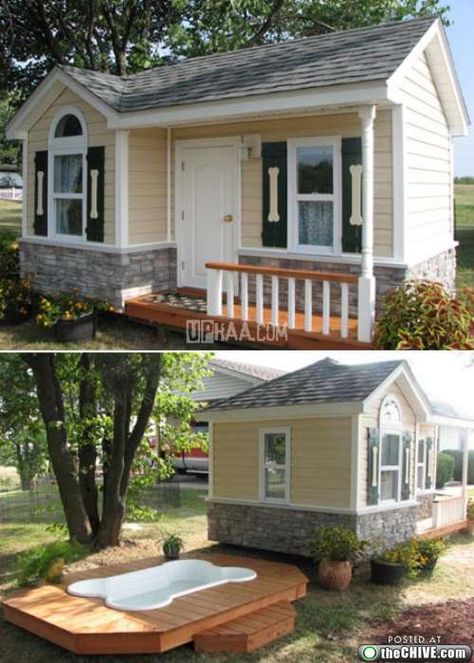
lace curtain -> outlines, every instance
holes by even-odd
[[[333,245],[333,203],[324,201],[302,201],[298,203],[299,211],[299,245],[325,246],[330,247]]]

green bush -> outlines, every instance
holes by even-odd
[[[386,350],[395,349],[431,350],[454,349],[474,349],[473,328],[473,316],[463,303],[448,293],[440,283],[420,280],[411,280],[387,295],[383,307],[382,313],[376,325],[375,342],[377,348]]]
[[[58,579],[56,570],[53,568],[59,566],[61,568],[63,564],[71,563],[84,557],[87,553],[87,548],[78,543],[65,541],[57,541],[48,545],[43,545],[32,548],[18,557],[14,566],[14,576],[18,586],[27,586],[35,584],[40,581],[47,580],[54,581]]]
[[[447,482],[452,481],[454,474],[454,467],[455,463],[454,459],[451,455],[444,452],[438,454],[437,462],[436,485],[437,488],[442,488]]]
[[[9,279],[18,280],[20,273],[19,248],[19,244],[14,234],[6,232],[0,232],[0,280]]]
[[[443,450],[443,453],[452,457],[454,462],[453,475],[453,479],[458,482],[462,481],[463,452],[461,450],[453,449]]]
[[[34,296],[30,282],[26,279],[21,280],[17,279],[5,279],[0,281],[0,321],[10,322],[14,322],[27,319],[31,315],[34,304]]]
[[[311,555],[317,562],[326,559],[333,561],[354,561],[361,557],[366,547],[367,543],[359,539],[355,533],[342,527],[330,526],[322,526],[316,530],[312,538],[308,544],[308,550]]]

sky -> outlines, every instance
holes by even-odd
[[[474,15],[474,0],[445,0],[451,6],[450,19],[453,24],[446,29],[457,72],[467,105],[472,124],[474,120],[474,46],[473,37]],[[469,175],[474,176],[474,126],[470,127],[469,137],[455,138],[454,145],[455,176]]]
[[[436,351],[325,351],[217,351],[216,358],[291,371],[330,356],[341,363],[351,364],[404,359],[410,363],[418,381],[427,395],[449,402],[474,413],[474,352]]]

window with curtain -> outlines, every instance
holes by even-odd
[[[87,142],[81,121],[77,116],[71,113],[65,113],[56,121],[50,146],[51,160],[51,188],[53,215],[53,235],[66,236],[70,239],[80,239],[84,236],[86,196],[86,164]]]
[[[262,463],[263,499],[269,501],[288,501],[289,443],[289,434],[287,430],[276,431],[264,431],[262,437]]]
[[[381,443],[380,480],[380,501],[400,501],[400,486],[401,464],[402,459],[400,445],[401,447],[401,435],[398,433],[386,433],[382,436]]]
[[[340,195],[340,150],[333,139],[303,139],[294,141],[294,171],[293,175],[296,224],[296,246],[307,248],[312,247],[316,250],[326,252],[332,252],[335,244],[337,207],[336,195]]]

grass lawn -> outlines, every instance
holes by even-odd
[[[354,661],[355,649],[367,640],[369,633],[408,609],[424,607],[449,600],[464,600],[474,597],[474,539],[456,535],[452,541],[446,554],[440,561],[432,578],[408,583],[402,588],[381,587],[356,579],[348,593],[338,594],[326,592],[315,586],[312,565],[302,560],[301,568],[311,579],[308,596],[296,603],[298,615],[295,633],[249,656],[208,656],[195,654],[191,647],[183,647],[159,656],[141,656],[77,657],[0,620],[1,659],[3,663],[85,663],[93,660],[111,663],[187,663],[191,661],[220,663],[254,661],[269,663],[294,662],[348,663]],[[75,568],[91,568],[97,565],[105,565],[127,560],[160,555],[160,532],[165,530],[179,533],[185,540],[186,554],[192,556],[193,550],[209,548],[209,552],[221,549],[206,540],[205,492],[199,490],[181,489],[181,506],[177,508],[167,507],[160,522],[144,524],[138,529],[124,529],[124,546],[92,555],[76,564]],[[0,595],[12,589],[11,564],[17,554],[35,545],[53,540],[53,535],[46,531],[46,523],[11,522],[0,524]],[[248,551],[248,555],[257,555],[257,551]],[[240,548],[237,554],[246,554]]]
[[[457,287],[467,286],[474,287],[474,185],[455,185],[456,207],[456,238],[459,242],[459,247],[457,253]]]
[[[21,225],[21,214],[22,206],[21,202],[10,201],[4,200],[0,200],[0,231],[6,231],[20,233]]]

